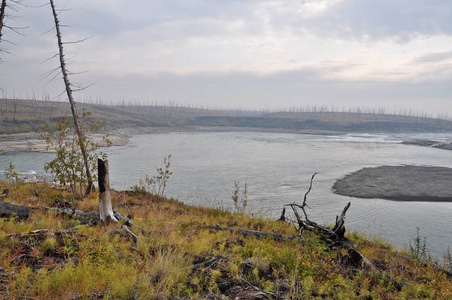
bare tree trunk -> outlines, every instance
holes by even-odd
[[[4,25],[4,20],[6,8],[6,0],[2,0],[1,6],[0,9],[0,41],[1,41],[3,25]]]
[[[109,169],[108,160],[104,161],[98,158],[98,173],[99,195],[99,214],[101,222],[109,222],[110,218],[113,221],[118,222],[114,214],[111,203],[110,191],[109,180]]]
[[[78,121],[78,117],[76,111],[75,104],[72,93],[71,85],[68,78],[68,74],[64,58],[63,47],[59,22],[53,0],[50,0],[50,2],[54,19],[58,42],[59,52],[60,65],[66,90],[67,95],[69,100],[75,128],[76,133],[78,137],[80,149],[83,157],[85,169],[88,181],[88,186],[86,191],[86,195],[87,195],[94,190],[94,185],[89,166],[88,158],[85,147],[84,140],[84,133],[80,129]]]

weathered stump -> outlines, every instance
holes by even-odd
[[[111,203],[110,190],[109,179],[109,175],[108,160],[104,161],[98,158],[98,174],[99,196],[99,217],[102,222],[109,222],[109,220],[117,222],[119,221],[115,218]]]

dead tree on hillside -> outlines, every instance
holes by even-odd
[[[349,264],[356,266],[365,263],[375,269],[371,262],[355,249],[353,242],[344,235],[346,231],[345,226],[345,215],[351,204],[350,202],[345,206],[340,216],[336,216],[336,222],[333,228],[326,227],[310,220],[305,209],[310,207],[307,204],[307,197],[311,190],[314,178],[317,173],[316,173],[311,176],[310,185],[308,191],[305,193],[302,205],[294,203],[284,205],[292,208],[296,220],[292,222],[296,228],[300,238],[304,230],[317,233],[321,239],[325,241],[327,247],[331,249],[332,248],[344,249],[348,250],[348,256],[346,259]],[[300,216],[299,209],[303,212],[304,218]],[[281,219],[286,217],[282,215]]]
[[[84,133],[80,129],[76,108],[74,100],[72,93],[72,86],[68,78],[68,72],[66,66],[63,50],[63,45],[59,22],[58,17],[53,0],[50,0],[50,4],[51,6],[55,24],[56,34],[58,42],[60,67],[66,91],[70,104],[76,135],[77,133],[79,145],[83,158],[85,170],[88,181],[88,186],[85,194],[87,195],[94,190],[93,178],[91,174],[89,164],[88,157],[85,146],[84,141],[85,140]]]

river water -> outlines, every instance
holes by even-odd
[[[307,135],[286,133],[244,132],[173,132],[168,133],[145,134],[133,136],[127,145],[108,149],[111,186],[116,189],[126,189],[136,184],[147,175],[152,176],[157,174],[155,167],[163,167],[163,157],[172,155],[170,169],[173,173],[169,179],[166,194],[189,204],[222,207],[231,207],[235,181],[239,181],[242,188],[245,182],[248,187],[248,209],[250,213],[274,218],[280,215],[284,203],[301,202],[308,188],[312,174],[317,173],[308,200],[310,219],[324,223],[334,223],[336,215],[340,214],[347,203],[352,202],[347,214],[346,227],[348,231],[357,231],[387,239],[398,247],[406,247],[416,235],[416,228],[419,227],[421,236],[427,236],[427,245],[433,255],[439,257],[452,245],[452,203],[401,202],[378,199],[361,199],[335,195],[331,190],[335,180],[362,168],[383,165],[416,165],[452,167],[452,151],[400,144],[402,140],[425,139],[450,142],[452,134],[351,134],[336,136]],[[43,153],[15,153],[0,155],[0,170],[4,170],[11,161],[19,172],[31,174],[43,174],[43,164],[53,158],[53,154]]]

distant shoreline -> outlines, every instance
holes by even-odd
[[[446,202],[452,202],[452,187],[450,179],[452,178],[452,168],[423,166],[402,165],[404,166],[381,166],[373,168],[365,168],[347,175],[343,178],[336,181],[333,187],[333,192],[340,195],[358,198],[381,199],[400,201]]]
[[[290,133],[320,135],[335,135],[346,134],[341,132],[337,132],[320,130],[306,130],[274,129],[270,128],[268,129],[248,127],[216,126],[185,126],[181,127],[139,127],[116,129],[108,133],[113,146],[125,146],[133,135],[142,134],[157,134],[177,132],[238,132],[242,131]],[[55,152],[52,150],[47,150],[47,145],[44,139],[40,138],[40,134],[36,132],[27,132],[29,133],[5,134],[0,134],[0,153],[23,152]],[[101,146],[101,147],[105,145],[102,140],[103,134],[96,134],[95,139]]]
[[[113,146],[125,146],[133,135],[142,134],[157,134],[179,132],[247,132],[245,131],[256,132],[287,133],[336,136],[346,134],[350,132],[305,129],[304,130],[277,128],[243,127],[227,126],[187,126],[163,127],[158,126],[156,127],[134,127],[115,129],[108,133]],[[26,132],[28,133],[4,134],[0,134],[0,153],[23,152],[54,152],[52,149],[48,150],[44,139],[41,138],[39,132]],[[448,150],[452,150],[452,144],[447,144],[431,141],[416,140],[414,141],[403,141],[402,144],[436,148]],[[94,139],[102,146],[106,146],[102,139],[103,134],[95,134]]]

